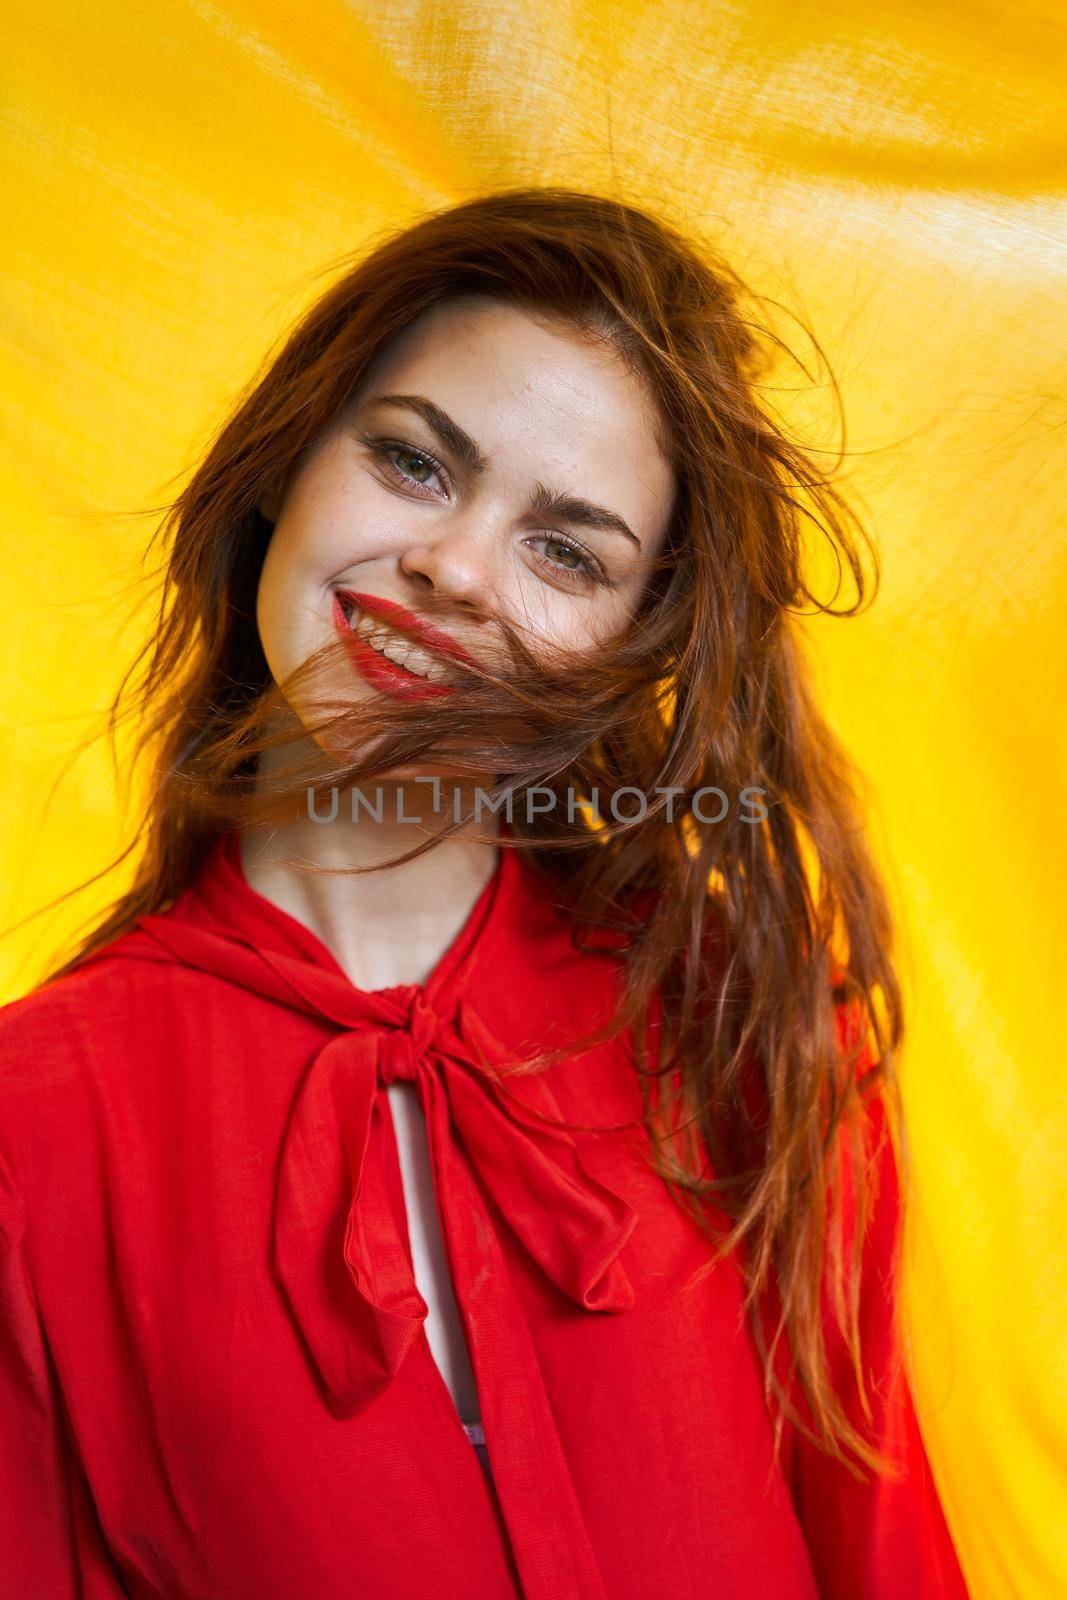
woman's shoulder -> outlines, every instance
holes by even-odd
[[[135,933],[132,929],[86,957],[79,965],[41,983],[24,994],[0,1004],[0,1070],[9,1063],[9,1048],[32,1041],[47,1053],[52,1045],[71,1045],[82,1039],[89,1043],[100,1037],[100,1028],[117,1007],[121,1008],[131,993],[141,989],[163,969],[161,963],[139,959]]]
[[[0,1005],[0,1140],[12,1129],[47,1126],[48,1119],[68,1119],[78,1091],[102,1074],[118,1077],[132,1060],[143,1056],[146,1039],[145,1020],[151,1017],[161,984],[173,981],[174,967],[133,958],[126,948],[127,935],[122,935],[75,967]]]

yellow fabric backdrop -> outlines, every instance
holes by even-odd
[[[1053,452],[1063,424],[1065,262],[1062,227],[1062,40],[1052,4],[886,0],[875,10],[831,0],[694,0],[622,7],[585,3],[207,0],[14,2],[7,29],[2,378],[6,821],[2,837],[5,927],[105,862],[123,830],[102,749],[79,760],[44,807],[63,755],[108,701],[150,609],[127,626],[120,602],[155,520],[128,514],[164,499],[268,344],[324,280],[311,274],[412,213],[504,182],[554,181],[613,190],[709,229],[756,284],[799,310],[820,332],[842,383],[850,430],[849,481],[863,497],[886,561],[883,595],[871,615],[812,629],[828,706],[873,783],[876,825],[909,926],[906,972],[915,1026],[902,1074],[917,1166],[917,1218],[908,1279],[918,1405],[936,1475],[974,1594],[987,1597],[1067,1595],[1064,1503],[1067,1289],[1061,1240],[1066,1113],[1062,1043],[1064,859],[1064,580],[1067,552]],[[32,923],[0,944],[5,997],[23,992],[75,913]]]

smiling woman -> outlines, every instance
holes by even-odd
[[[754,311],[726,266],[647,212],[593,195],[539,188],[491,195],[422,219],[359,260],[306,315],[236,408],[169,514],[160,624],[116,700],[115,718],[137,717],[151,778],[130,888],[39,988],[0,1011],[0,1563],[12,1592],[29,1596],[336,1597],[575,1600],[729,1597],[959,1600],[967,1593],[931,1474],[904,1369],[896,1290],[907,1153],[894,1074],[903,1028],[886,897],[863,838],[851,769],[811,698],[796,627],[810,591],[802,530],[827,537],[855,587],[846,615],[870,595],[860,530],[828,479],[761,407]]]

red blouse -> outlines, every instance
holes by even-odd
[[[967,1598],[905,1383],[898,1371],[877,1257],[897,1203],[888,1184],[865,1278],[864,1318],[882,1380],[878,1418],[903,1475],[862,1485],[791,1429],[776,1466],[758,1356],[741,1311],[742,1279],[733,1262],[694,1277],[709,1255],[705,1236],[648,1166],[637,1076],[620,1039],[536,1074],[497,1081],[494,1065],[604,1021],[620,991],[618,954],[574,951],[568,922],[527,863],[510,850],[427,984],[359,992],[315,934],[247,885],[234,832],[218,839],[192,887],[80,969],[0,1009],[0,1588],[13,1600],[176,1597],[180,1600],[516,1600],[879,1600]],[[426,1305],[414,1281],[398,1155],[384,1083],[413,1078],[426,1119],[438,1208],[475,1374],[492,1476],[484,1474],[425,1338]]]

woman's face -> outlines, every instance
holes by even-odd
[[[504,614],[535,652],[589,653],[624,629],[637,607],[666,533],[673,502],[674,474],[656,442],[650,396],[615,353],[504,304],[470,299],[437,306],[404,331],[384,352],[342,415],[303,461],[282,496],[266,497],[261,508],[275,526],[261,572],[256,619],[267,661],[277,682],[340,632],[350,653],[337,694],[365,700],[381,694],[430,696],[448,694],[448,649],[455,646],[497,669],[507,661],[493,615]],[[420,625],[433,625],[418,650]]]

